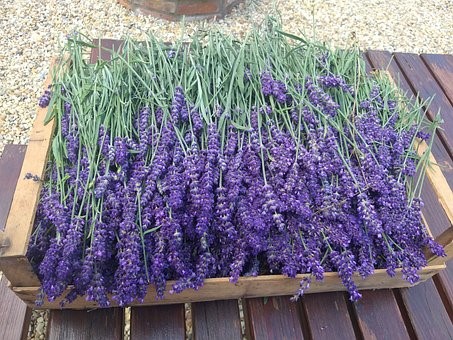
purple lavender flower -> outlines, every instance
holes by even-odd
[[[38,105],[42,108],[44,108],[48,106],[50,102],[52,94],[51,90],[50,92],[50,86],[49,89],[45,90],[43,94],[39,99]]]
[[[270,72],[263,72],[261,75],[261,89],[262,93],[266,96],[272,95],[273,93],[273,88],[274,80]]]
[[[349,93],[353,95],[354,93],[353,87],[347,84],[343,77],[338,75],[331,75],[333,74],[326,76],[319,76],[317,79],[318,83],[325,88],[339,88],[343,90],[344,92]]]
[[[352,276],[356,269],[356,263],[353,254],[349,251],[345,251],[341,253],[335,251],[331,251],[330,258],[334,266],[336,267],[341,280],[350,295],[350,300],[354,302],[360,299],[361,295],[358,291],[356,286],[352,279]]]
[[[334,117],[338,112],[339,104],[335,102],[331,96],[313,83],[313,81],[309,76],[305,81],[305,88],[307,92],[308,98],[311,104],[320,109],[324,113],[330,116]]]
[[[176,51],[173,49],[171,49],[167,51],[167,56],[169,59],[173,59],[176,55]]]
[[[171,108],[171,114],[173,124],[177,124],[180,120],[184,122],[188,121],[189,113],[183,89],[181,86],[177,86],[175,89],[173,100]]]

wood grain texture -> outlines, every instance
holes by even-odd
[[[303,307],[308,320],[308,323],[311,335],[313,340],[331,339],[342,340],[355,339],[356,337],[345,298],[345,294],[341,292],[331,292],[333,293],[306,295],[303,300]]]
[[[411,88],[408,82],[398,66],[393,56],[390,52],[384,51],[367,51],[366,55],[370,63],[373,70],[385,70],[391,75],[393,80],[401,91],[409,98],[413,97],[413,93]]]
[[[123,336],[124,309],[120,308],[112,308],[110,309],[101,309],[89,311],[61,310],[50,312],[49,321],[47,329],[48,340],[81,340],[85,339],[108,340],[120,340]]]
[[[449,316],[452,321],[453,319],[453,261],[446,262],[446,269],[440,272],[440,273],[433,277],[434,282]]]
[[[440,111],[444,119],[443,130],[437,131],[450,156],[453,157],[453,134],[449,131],[453,131],[453,118],[452,107],[448,99],[440,86],[430,72],[419,55],[407,53],[395,53],[395,58],[400,68],[405,75],[408,81],[421,100],[425,100],[432,99],[427,112],[428,117],[432,120],[436,115]],[[451,116],[451,119],[447,118]]]
[[[9,240],[10,246],[4,250],[2,257],[24,256],[26,253],[29,237],[31,233],[34,221],[36,209],[41,188],[41,181],[36,182],[24,179],[26,174],[29,173],[43,177],[46,163],[51,145],[51,139],[54,127],[54,119],[45,126],[44,121],[47,112],[47,108],[39,108],[31,131],[28,145],[15,191],[13,200],[7,220],[5,231],[5,239]],[[42,88],[46,89],[51,82],[53,66],[56,62],[52,62],[49,74]],[[15,279],[8,277],[12,285],[17,286]]]
[[[440,204],[431,183],[426,179],[421,192],[421,197],[423,200],[424,205],[422,208],[422,212],[424,220],[425,225],[429,226],[429,229],[433,237],[438,237],[444,231],[449,228],[450,222],[447,216],[440,205]]]
[[[4,275],[0,280],[0,339],[26,339],[31,315],[31,309],[15,295],[7,285],[8,283]]]
[[[453,104],[453,55],[439,54],[422,54],[421,57],[422,59],[433,74],[437,81],[440,85],[452,104]]]
[[[411,320],[418,339],[453,339],[453,325],[442,302],[441,298],[434,284],[433,280],[429,280],[424,283],[410,289],[401,289],[400,292],[404,306]]]
[[[246,330],[247,338],[251,340],[270,340],[279,339],[283,340],[304,339],[301,316],[299,309],[298,304],[290,301],[290,296],[276,297],[245,299],[244,306],[244,310],[246,321]]]
[[[166,340],[170,339],[175,340],[185,340],[185,327],[184,304],[178,304],[176,305],[171,305],[148,307],[133,307],[131,310],[131,318],[130,335],[131,340]]]
[[[431,151],[435,158],[439,167],[448,183],[451,189],[453,187],[453,161],[448,154],[444,146],[438,137],[439,136],[435,136],[433,144]]]
[[[232,284],[228,278],[213,278],[205,280],[203,287],[196,291],[190,289],[178,294],[165,294],[165,298],[161,300],[156,300],[156,293],[153,286],[149,286],[147,294],[142,303],[135,302],[131,305],[159,305],[192,302],[196,302],[256,297],[293,295],[299,287],[300,280],[308,275],[303,274],[291,279],[281,275],[266,275],[255,277],[241,277],[236,284]],[[385,270],[375,270],[374,274],[363,280],[357,273],[353,277],[358,289],[369,289],[390,288],[409,287],[410,285],[406,280],[402,279],[401,269],[397,269],[395,277],[389,277]],[[326,272],[322,282],[313,281],[305,294],[324,292],[345,291],[344,287],[336,272]],[[14,292],[25,302],[33,306],[40,287],[13,287]],[[444,264],[422,268],[419,273],[422,282],[426,280],[445,268]],[[74,302],[63,308],[80,309],[95,308],[96,304],[90,301],[86,301],[84,297],[78,297]],[[53,302],[45,300],[41,308],[60,309],[60,298]],[[174,282],[170,280],[167,284],[167,293],[171,288]],[[112,301],[112,306],[115,306],[115,301]]]
[[[30,263],[25,255],[19,256],[10,256],[4,257],[0,255],[0,269],[8,279],[13,287],[25,287],[31,284],[36,287],[39,287],[41,284]],[[35,298],[31,300],[35,300],[36,296],[35,294]],[[9,243],[7,240],[7,244]]]
[[[430,157],[431,166],[426,169],[426,175],[430,182],[434,191],[439,202],[450,222],[450,224],[453,224],[453,192],[443,174],[441,170],[437,164],[437,161],[431,152]],[[424,154],[428,148],[427,143],[423,142],[419,144],[418,149],[419,154]]]
[[[358,322],[359,327],[364,339],[371,340],[387,339],[398,340],[405,340],[410,338],[394,295],[392,290],[377,290],[373,291],[362,291],[362,299],[352,305]]]
[[[0,232],[4,230],[7,218],[13,198],[16,185],[22,165],[26,149],[26,145],[14,145],[10,144],[6,145],[0,159]]]
[[[221,300],[219,301],[205,302],[192,304],[192,315],[193,337],[196,340],[225,339],[234,340],[241,340],[242,339],[238,300]]]

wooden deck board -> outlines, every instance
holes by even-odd
[[[221,301],[216,301],[197,303],[192,303],[192,310],[193,338],[196,340],[225,339],[232,340],[241,340],[242,337],[238,301],[236,300],[219,300]]]
[[[111,50],[118,52],[122,47],[124,41],[112,39],[102,39],[100,42],[98,38],[93,40],[93,45],[97,47],[91,49],[90,58],[90,63],[95,63],[99,60],[111,60]]]
[[[184,304],[176,304],[174,305],[168,305],[148,307],[131,307],[130,339],[133,340],[185,340],[185,317]]]
[[[403,340],[410,339],[408,332],[395,297],[392,290],[377,290],[373,291],[362,291],[363,298],[353,305],[359,327],[363,335],[364,339],[382,339]]]
[[[411,320],[418,339],[436,340],[453,338],[453,325],[445,308],[439,293],[432,279],[409,289],[400,289],[400,291],[404,305]]]
[[[421,58],[425,63],[434,76],[444,92],[449,99],[451,104],[453,105],[453,84],[452,80],[453,76],[453,55],[437,54],[422,54]]]
[[[26,146],[24,145],[6,145],[0,159],[0,231],[4,230],[13,198],[16,185],[21,169],[25,154]]]
[[[26,339],[31,315],[31,309],[16,296],[7,286],[7,280],[3,275],[0,281],[0,339]]]
[[[433,278],[434,282],[448,314],[453,323],[453,262],[449,261],[446,265],[446,269],[438,274]]]
[[[123,331],[124,311],[120,308],[112,308],[108,309],[102,309],[90,311],[60,310],[54,310],[50,311],[49,322],[47,329],[47,340],[81,340],[85,339],[108,340],[121,340],[123,337]]]
[[[353,322],[349,313],[346,298],[346,294],[342,292],[331,292],[333,293],[313,294],[305,296],[303,300],[303,305],[307,319],[312,339],[317,340],[328,339],[345,340],[357,338],[356,337],[354,330]]]
[[[422,100],[432,99],[427,112],[428,115],[432,120],[440,110],[444,119],[443,130],[437,132],[450,156],[453,157],[453,132],[453,118],[452,107],[448,99],[442,89],[426,66],[418,55],[406,53],[396,53],[395,58],[399,66],[404,73],[415,93],[417,93]]]
[[[298,304],[291,302],[289,296],[280,296],[282,297],[258,298],[245,299],[245,305],[246,331],[249,340],[273,340],[278,339],[283,340],[304,339],[301,316],[299,311]]]

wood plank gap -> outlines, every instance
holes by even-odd
[[[410,339],[417,339],[415,330],[403,300],[400,289],[394,289],[392,290],[399,308],[400,312],[409,335]]]
[[[421,91],[416,88],[416,86],[409,76],[408,74],[406,77],[405,69],[400,58],[403,59],[404,57],[404,53],[400,53],[402,54],[394,55],[394,59],[400,71],[400,72],[404,74],[411,90],[416,97],[418,102],[423,102],[422,97],[420,94]],[[447,134],[443,130],[437,129],[436,133],[440,139],[451,159],[453,160],[453,145],[449,145],[448,140]],[[434,115],[438,113],[432,112],[429,106],[423,105],[423,109],[426,113],[430,121],[434,120]],[[435,97],[431,95],[428,97],[432,98],[440,98],[437,92]],[[418,55],[419,60],[423,59]],[[437,83],[437,79],[433,79],[436,83]],[[443,87],[439,86],[441,89]],[[444,125],[445,128],[445,122]]]
[[[354,334],[355,332],[356,339],[361,340],[365,340],[364,335],[361,330],[359,324],[358,320],[358,316],[352,302],[350,301],[348,293],[344,293],[348,311],[353,328]]]
[[[435,275],[433,278],[434,283],[446,310],[448,315],[449,316],[451,321],[453,322],[453,307],[446,290],[445,284],[439,275]]]
[[[299,315],[301,322],[302,330],[304,337],[304,339],[313,339],[313,338],[308,320],[306,309],[304,305],[304,297],[302,297],[302,298],[298,303],[298,309]]]
[[[453,99],[447,92],[443,85],[443,84],[439,78],[434,71],[431,64],[428,61],[424,55],[420,55],[420,57],[422,61],[425,65],[428,70],[431,74],[433,78],[437,83],[442,90],[448,100],[453,107]]]
[[[21,340],[26,340],[28,339],[28,335],[30,324],[32,314],[32,310],[31,308],[27,306],[27,307],[24,319],[22,330]]]

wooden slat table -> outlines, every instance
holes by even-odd
[[[245,325],[245,335],[247,339],[440,339],[453,339],[453,263],[447,263],[447,269],[426,282],[412,288],[374,291],[364,291],[362,300],[351,304],[346,293],[340,292],[307,295],[297,303],[290,302],[288,297],[242,299]],[[434,156],[440,165],[449,185],[453,186],[453,55],[420,55],[371,51],[366,53],[367,70],[386,69],[394,79],[399,79],[399,87],[410,96],[420,95],[421,99],[434,96],[427,116],[432,117],[441,109],[445,124],[436,137],[433,149]],[[121,308],[105,310],[83,311],[50,311],[48,330],[48,339],[122,339],[124,323],[124,314]],[[238,300],[210,302],[192,303],[191,321],[194,339],[243,339]],[[130,339],[184,339],[186,335],[185,308],[183,304],[131,308]],[[0,339],[18,339],[28,324],[29,317],[25,307],[19,308],[21,301],[4,298],[5,287],[0,285]],[[430,184],[426,183],[422,196],[425,202],[424,216],[430,225],[435,236],[440,235],[449,225]],[[9,203],[15,184],[14,175],[8,177],[7,184],[1,182],[1,172],[0,168],[0,222],[7,208],[1,206]],[[8,158],[9,172],[21,165],[20,152],[13,160],[6,150],[2,159]],[[109,59],[108,53],[93,49],[90,60],[94,63],[98,58]],[[121,41],[104,40],[99,43],[109,48],[120,49]],[[6,310],[9,321],[5,321],[2,312]],[[3,334],[14,334],[8,338]]]

